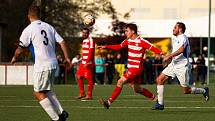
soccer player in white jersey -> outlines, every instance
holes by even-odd
[[[164,82],[170,77],[174,78],[177,77],[183,90],[184,94],[203,94],[204,97],[207,102],[209,99],[209,91],[208,87],[202,88],[190,87],[189,84],[189,73],[191,72],[190,68],[191,66],[189,62],[190,47],[188,38],[186,36],[184,33],[186,29],[185,24],[181,22],[177,22],[173,30],[173,35],[176,37],[172,39],[172,53],[164,57],[163,61],[166,62],[167,62],[171,60],[171,62],[162,72],[156,79],[157,84],[157,88],[158,98],[157,102],[153,108],[151,109],[156,110],[163,110],[164,108],[164,101],[163,97],[164,89]]]
[[[138,37],[137,30],[137,26],[134,24],[127,24],[125,27],[125,34],[127,38],[121,44],[117,45],[113,45],[99,46],[101,48],[106,49],[104,48],[115,50],[119,50],[123,48],[128,47],[128,62],[127,66],[128,70],[126,72],[117,82],[117,84],[111,96],[106,100],[101,99],[99,100],[102,105],[106,108],[108,109],[110,106],[118,96],[120,94],[124,84],[126,83],[130,83],[131,86],[135,92],[145,96],[150,99],[152,100],[156,100],[156,96],[153,94],[148,90],[144,88],[142,88],[138,82],[140,82],[142,72],[143,68],[143,57],[146,49],[150,50],[156,53],[157,54],[162,54],[162,51],[155,47],[150,43],[139,36]]]
[[[95,44],[92,38],[90,36],[89,38],[90,30],[87,28],[83,28],[82,31],[82,35],[83,39],[82,44],[82,61],[76,74],[78,79],[77,81],[79,88],[79,97],[78,95],[77,99],[90,100],[92,99],[92,93],[94,84],[93,84],[94,66],[94,60]],[[87,79],[88,83],[88,87],[87,96],[85,94],[83,79]]]
[[[43,108],[53,121],[65,121],[68,116],[68,114],[62,107],[54,92],[51,89],[54,79],[55,72],[58,65],[55,52],[55,46],[56,42],[59,43],[64,54],[65,58],[66,61],[70,64],[69,54],[68,56],[67,48],[63,39],[56,31],[52,26],[40,20],[40,8],[37,6],[31,6],[28,11],[28,18],[31,22],[23,31],[20,38],[19,46],[16,50],[11,62],[13,65],[22,52],[24,47],[28,47],[31,42],[34,48],[35,56],[34,72],[33,77],[34,95],[39,102],[42,108]]]

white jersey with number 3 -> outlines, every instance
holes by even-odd
[[[52,26],[46,23],[39,20],[35,20],[37,21],[30,22],[32,23],[26,27],[22,33],[20,39],[19,46],[22,47],[27,47],[31,44],[33,45],[35,57],[34,71],[37,72],[39,72],[49,70],[56,68],[58,63],[56,58],[55,49],[55,45],[57,41],[59,43],[63,41],[63,39],[56,31]]]

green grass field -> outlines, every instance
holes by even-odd
[[[210,100],[206,103],[202,95],[185,95],[181,93],[181,88],[177,85],[165,85],[165,111],[154,111],[150,108],[155,104],[139,94],[134,94],[131,88],[125,85],[121,94],[118,98],[112,105],[109,110],[104,109],[98,102],[98,98],[107,98],[111,93],[115,86],[104,85],[106,86],[95,86],[94,91],[94,96],[92,101],[80,101],[73,98],[78,95],[78,89],[76,85],[58,85],[54,86],[54,90],[63,106],[70,115],[67,121],[214,121],[215,117],[215,88],[214,84],[209,86],[210,90]],[[0,86],[0,121],[50,121],[48,116],[39,105],[37,101],[33,98],[32,93],[32,86]],[[154,85],[142,85],[153,92],[155,92],[156,86]]]

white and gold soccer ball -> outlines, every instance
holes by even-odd
[[[84,22],[83,20],[84,25],[89,26],[87,27],[92,26],[95,24],[95,17],[93,15],[89,14],[84,17]]]

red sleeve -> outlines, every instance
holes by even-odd
[[[143,39],[142,44],[144,48],[152,51],[157,54],[162,54],[162,51],[159,49],[155,47],[150,43],[146,40],[144,40]]]
[[[119,50],[125,47],[127,47],[128,43],[127,44],[127,39],[125,40],[120,44],[116,45],[107,45],[106,48],[109,49],[115,50]]]
[[[108,45],[104,46],[108,49],[115,50],[119,50],[123,47],[119,44],[117,45]]]
[[[152,47],[148,49],[150,50],[157,54],[162,54],[162,51],[159,49],[153,46],[150,46]]]

